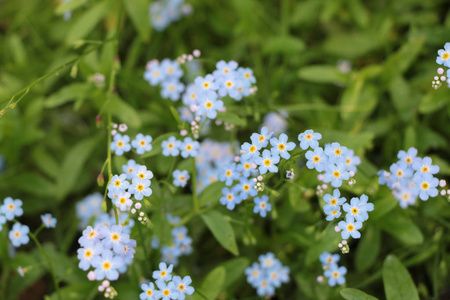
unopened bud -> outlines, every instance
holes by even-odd
[[[104,184],[104,177],[103,173],[100,173],[97,177],[97,182],[98,186],[102,187]]]

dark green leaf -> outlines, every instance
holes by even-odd
[[[360,290],[352,288],[345,288],[341,290],[340,289],[340,294],[344,299],[349,300],[376,300],[378,299],[374,297],[367,294]]]
[[[212,210],[208,212],[201,215],[202,218],[206,225],[212,233],[218,242],[226,249],[235,255],[238,255],[239,253],[233,228],[230,224],[224,217],[222,214],[215,210]]]
[[[418,292],[414,283],[408,271],[402,263],[393,255],[389,255],[385,260],[383,264],[383,268],[382,272],[383,276],[383,281],[386,297],[387,300],[419,300]]]

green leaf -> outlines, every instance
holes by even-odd
[[[45,108],[54,108],[75,100],[79,99],[86,98],[92,89],[92,85],[88,83],[73,83],[62,88],[55,93],[46,99],[45,104]]]
[[[31,153],[31,157],[32,157],[34,162],[40,169],[43,172],[50,177],[55,180],[59,177],[59,172],[60,168],[57,162],[54,158],[45,148],[41,146],[37,146],[32,149]]]
[[[377,200],[373,202],[375,207],[374,211],[370,212],[370,220],[373,221],[380,219],[382,217],[398,206],[398,201],[397,201],[392,197],[394,196],[388,196],[388,197]]]
[[[227,112],[218,112],[217,115],[217,119],[219,119],[230,124],[233,124],[237,126],[245,126],[246,124],[246,120],[241,118],[237,115],[233,113]]]
[[[62,163],[59,179],[57,183],[57,198],[61,200],[70,193],[75,185],[80,174],[83,169],[85,164],[89,159],[92,152],[95,148],[99,141],[99,137],[92,137],[86,139],[74,146],[68,151]]]
[[[415,223],[408,217],[404,215],[404,214],[399,207],[398,209],[394,210],[387,214],[382,218],[378,220],[376,224],[385,231],[393,236],[402,242],[407,245],[415,245],[423,243],[424,238],[422,233]]]
[[[422,113],[426,114],[434,112],[437,110],[442,108],[449,103],[450,96],[450,92],[448,88],[442,87],[437,90],[433,90],[424,95],[421,99],[419,106],[419,111]]]
[[[157,137],[156,139],[152,141],[152,150],[141,155],[142,158],[145,158],[161,154],[162,153],[162,149],[161,144],[163,141],[168,139],[169,137],[174,136],[178,139],[180,137],[179,133],[167,133]]]
[[[295,37],[289,36],[277,36],[275,37],[270,37],[266,39],[264,44],[262,48],[262,54],[298,54],[305,49],[305,43],[300,39]]]
[[[224,182],[216,181],[218,182],[214,182],[206,187],[201,193],[199,196],[199,202],[200,206],[203,206],[214,202],[218,203],[221,196],[222,196],[221,191],[225,186]]]
[[[336,66],[328,65],[315,65],[313,66],[308,66],[303,68],[299,70],[298,74],[301,79],[312,82],[321,83],[346,84],[348,81],[348,76],[340,72],[339,71]]]
[[[344,93],[341,100],[341,107],[342,111],[341,115],[344,120],[353,122],[362,120],[369,116],[376,106],[378,101],[378,95],[377,88],[370,84],[365,84],[363,77],[360,76]]]
[[[202,218],[206,225],[212,233],[216,239],[222,246],[233,254],[238,256],[239,252],[237,245],[234,231],[231,225],[224,217],[221,213],[215,210],[212,210],[208,212],[201,215]]]
[[[136,112],[135,108],[120,98],[117,94],[112,94],[111,102],[108,106],[108,110],[109,109],[113,116],[117,117],[121,122],[126,123],[129,127],[136,128],[141,127],[142,122],[137,111]]]
[[[171,106],[170,105],[170,110],[173,116],[177,122],[177,123],[179,127],[183,125],[181,124],[183,123],[180,118],[179,112],[177,111],[175,107]]]
[[[111,4],[108,0],[104,0],[91,7],[79,18],[77,20],[72,26],[66,36],[66,43],[70,44],[79,40],[83,38],[91,32],[100,21],[107,13]]]
[[[194,300],[205,300],[204,297],[205,297],[209,300],[213,300],[217,298],[223,287],[225,279],[226,274],[226,270],[223,266],[219,266],[210,272],[203,281],[201,285],[198,290],[202,295],[201,297],[198,293],[194,293]]]
[[[362,56],[375,49],[379,46],[377,40],[373,38],[373,36],[368,34],[354,33],[349,34],[345,33],[345,34],[338,33],[330,36],[324,44],[323,48],[325,52],[336,55],[337,57],[346,58],[356,58]]]
[[[380,250],[381,238],[380,230],[372,226],[369,226],[366,231],[362,236],[360,241],[357,247],[355,257],[355,264],[358,271],[361,272],[365,271],[372,266],[376,259]]]
[[[344,289],[340,290],[340,294],[344,299],[349,300],[376,300],[378,299],[372,296],[371,296],[360,290],[352,288],[342,288]]]
[[[25,191],[35,196],[54,198],[55,196],[56,184],[45,177],[36,172],[24,172],[16,176],[13,185],[17,190]]]
[[[229,287],[233,284],[240,278],[244,277],[244,272],[246,267],[250,265],[250,261],[246,258],[240,257],[241,258],[237,258],[229,260],[222,264],[222,265],[226,270],[226,276],[224,284],[224,287]]]
[[[384,287],[387,300],[419,300],[418,292],[414,283],[408,271],[402,263],[393,255],[389,255],[385,260],[383,264],[382,274]]]
[[[61,2],[61,4],[56,8],[55,13],[58,15],[62,15],[67,11],[73,11],[77,9],[89,1],[90,0],[72,0],[68,2]]]
[[[123,2],[126,10],[134,26],[138,32],[141,37],[143,41],[148,41],[150,36],[150,23],[148,9],[149,5],[149,1],[145,0],[129,0]]]

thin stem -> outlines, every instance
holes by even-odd
[[[200,208],[199,206],[199,202],[197,192],[196,170],[196,161],[194,156],[192,159],[193,174],[192,172],[192,188],[193,194],[194,212],[197,213],[198,213]]]
[[[170,182],[170,178],[171,178],[173,170],[177,161],[177,157],[178,158],[176,155],[174,158],[173,156],[173,160],[170,168],[168,174],[166,181],[169,182]]]
[[[33,240],[46,261],[48,265],[50,273],[51,273],[53,280],[56,292],[57,292],[58,299],[61,300],[63,299],[60,292],[58,280],[57,280],[55,272],[52,265],[51,261],[46,253],[43,249],[40,243],[37,238],[34,234],[30,232],[29,235],[31,238]]]
[[[40,232],[45,226],[44,224],[40,224],[42,225],[34,232],[34,236],[37,237]]]

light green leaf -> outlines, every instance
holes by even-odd
[[[325,52],[336,55],[337,57],[346,58],[356,58],[362,56],[375,49],[379,46],[377,40],[373,38],[373,36],[368,34],[354,33],[349,34],[339,34],[331,35],[329,39],[325,42],[323,48]]]
[[[221,213],[215,210],[212,210],[208,212],[201,215],[202,218],[206,225],[212,233],[216,239],[222,246],[233,254],[238,256],[239,252],[237,245],[234,231],[232,227],[228,221],[224,217]]]
[[[328,65],[315,65],[313,66],[308,66],[303,68],[299,70],[298,74],[301,79],[308,81],[319,83],[331,83],[335,84],[337,83],[342,84],[346,84],[348,81],[348,76],[340,72],[339,71],[336,66]]]
[[[216,181],[218,182],[214,182],[206,187],[201,193],[199,196],[199,202],[200,206],[203,206],[211,203],[216,202],[218,203],[220,198],[222,195],[221,191],[225,186],[224,182]]]
[[[360,290],[352,288],[345,288],[341,290],[340,293],[343,298],[347,300],[376,300],[378,299],[374,297],[367,294]]]
[[[408,271],[402,263],[393,255],[389,255],[385,260],[383,264],[382,274],[384,287],[387,300],[419,300],[418,293],[415,285]]]
[[[58,15],[62,15],[67,11],[73,11],[79,8],[83,5],[89,1],[90,0],[72,0],[68,2],[64,2],[62,1],[60,5],[56,8],[55,13]]]
[[[415,245],[423,243],[424,238],[422,233],[415,223],[408,217],[404,215],[404,214],[399,207],[398,209],[394,210],[387,214],[382,218],[377,221],[377,225],[385,231],[393,236],[407,245]]]
[[[298,54],[305,49],[305,44],[301,39],[291,36],[278,36],[274,37],[270,37],[266,39],[264,44],[262,48],[262,53],[267,54]]]
[[[241,257],[229,260],[222,264],[222,265],[226,270],[226,276],[224,284],[224,287],[229,287],[233,284],[240,278],[244,277],[244,271],[246,267],[250,265],[250,263],[249,259]]]
[[[219,266],[210,272],[206,277],[202,283],[198,290],[204,297],[199,295],[199,293],[194,293],[194,300],[206,300],[203,298],[205,297],[209,300],[213,300],[218,297],[224,285],[226,274],[226,270],[223,266]]]
[[[150,34],[150,23],[148,9],[149,5],[149,1],[145,0],[129,0],[123,2],[126,10],[134,26],[138,32],[141,37],[143,41],[148,41]]]
[[[219,119],[230,124],[232,124],[238,126],[245,126],[246,124],[246,120],[241,118],[237,115],[233,113],[227,112],[218,112],[217,115],[217,119]]]
[[[117,94],[112,94],[111,102],[108,106],[108,110],[109,109],[113,116],[117,117],[121,122],[126,123],[130,127],[137,128],[141,127],[142,123],[138,113],[133,106],[132,106],[119,97]]]
[[[73,83],[62,88],[52,95],[46,99],[45,104],[45,108],[54,108],[75,100],[80,99],[86,98],[92,89],[92,85],[88,83]]]

